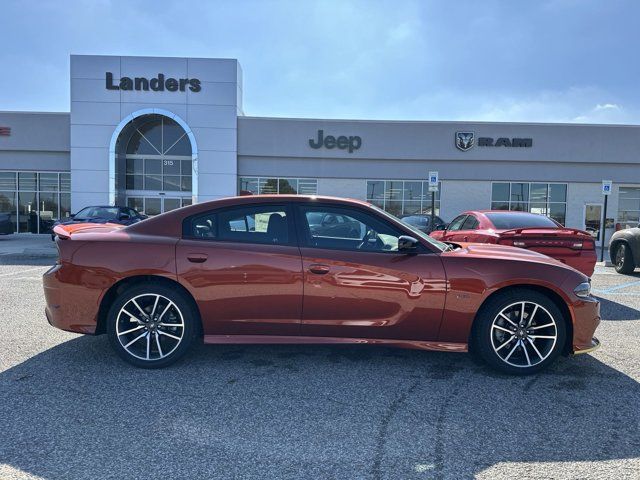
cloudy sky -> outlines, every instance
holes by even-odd
[[[570,0],[310,1],[263,1],[104,0],[24,1],[3,0],[0,9],[0,110],[69,111],[69,54],[96,54],[238,58],[244,70],[244,109],[247,115],[297,117],[434,120],[535,121],[640,124],[640,0]]]

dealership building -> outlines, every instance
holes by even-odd
[[[640,170],[638,163],[639,126],[519,123],[346,120],[256,117],[244,115],[242,71],[237,59],[131,57],[71,55],[70,66],[70,112],[58,113],[0,111],[0,220],[6,231],[47,233],[53,220],[90,205],[126,205],[151,215],[183,206],[246,192],[315,194],[356,198],[369,201],[397,215],[430,212],[431,204],[428,177],[430,170],[439,172],[439,189],[434,200],[438,214],[447,221],[466,209],[513,209],[546,214],[571,227],[599,229],[603,203],[602,180],[614,181],[607,209],[608,226],[638,224],[640,212]]]

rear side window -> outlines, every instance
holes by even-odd
[[[183,236],[190,238],[196,238],[247,243],[276,244],[289,244],[289,219],[287,215],[285,206],[263,205],[253,205],[244,207],[217,210],[186,219],[183,228]]]
[[[545,216],[528,213],[487,213],[486,215],[493,224],[496,229],[534,228],[537,227],[550,228],[548,227],[558,228],[558,225],[551,219]]]

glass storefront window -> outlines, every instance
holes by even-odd
[[[619,187],[618,208],[618,221],[622,226],[624,228],[636,227],[638,225],[640,218],[640,188],[634,187]]]
[[[18,233],[38,233],[37,197],[37,192],[18,192]]]
[[[59,202],[58,194],[53,192],[40,192],[39,196],[38,205],[39,233],[50,233],[53,225],[58,216]]]
[[[161,213],[161,198],[145,198],[145,203],[144,214],[151,216],[157,215]]]
[[[238,194],[247,193],[256,194],[290,194],[313,195],[317,195],[317,180],[306,178],[277,178],[255,177],[240,177],[238,180]]]
[[[16,190],[12,191],[0,191],[0,233],[5,234],[14,233],[16,230]],[[5,184],[4,185],[0,183],[1,186],[10,186]],[[15,187],[15,180],[13,186]]]
[[[379,207],[397,216],[416,214],[430,214],[431,210],[431,192],[429,192],[428,181],[422,180],[418,181],[388,180],[371,180],[367,182],[367,202]],[[439,216],[440,208],[440,194],[442,186],[440,182],[438,191],[435,195],[435,214]]]
[[[0,191],[15,191],[17,187],[16,178],[16,172],[0,172]]]
[[[72,212],[71,211],[71,197],[69,193],[60,193],[60,211],[59,218],[65,218],[70,216]]]
[[[37,191],[37,174],[30,172],[18,172],[18,189],[22,191]]]
[[[68,173],[60,173],[60,190],[64,192],[69,192],[71,189],[71,183],[70,174]]]
[[[492,201],[497,202],[507,202],[508,204],[510,193],[509,187],[510,187],[509,183],[492,183]]]
[[[505,182],[493,182],[492,189],[491,210],[502,210],[525,211],[548,216],[563,224],[566,219],[566,206],[567,184],[547,183]]]
[[[297,194],[297,179],[278,179],[278,194]]]
[[[367,197],[371,203],[378,201],[383,201],[385,196],[385,181],[367,181]]]
[[[191,141],[185,130],[173,119],[157,114],[140,116],[129,123],[119,138],[119,153],[125,156],[124,182],[127,205],[136,205],[135,209],[153,215],[180,207],[182,203],[181,197],[173,192],[185,192],[190,198],[193,185],[192,172],[193,167]],[[161,200],[153,195],[165,193],[173,196]]]
[[[566,202],[567,186],[566,184],[549,184],[549,202]]]
[[[313,195],[317,194],[317,180],[313,179],[298,179],[298,193],[302,195]]]
[[[57,173],[38,173],[39,183],[39,191],[53,192],[57,192],[59,189],[59,181]]]
[[[59,219],[70,215],[70,197],[71,181],[69,172],[0,172],[0,233],[49,233],[53,223]]]

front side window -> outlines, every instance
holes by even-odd
[[[473,230],[478,228],[479,224],[478,220],[472,215],[469,215],[465,220],[463,224],[462,225],[461,230]]]
[[[468,215],[459,215],[461,216],[456,217],[450,224],[447,230],[451,231],[455,231],[460,230],[467,216]]]
[[[398,239],[403,233],[392,226],[370,214],[357,209],[338,207],[328,207],[300,207],[304,233],[302,237],[303,244],[308,247],[319,248],[376,252],[398,252]]]
[[[224,209],[199,215],[186,219],[183,229],[183,236],[191,238],[198,238],[245,243],[274,244],[289,244],[289,219],[284,206],[260,205],[253,205],[239,208]]]

